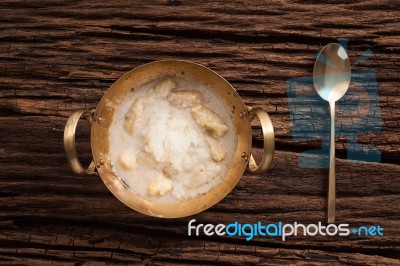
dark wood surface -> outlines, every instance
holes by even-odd
[[[169,1],[26,1],[0,1],[0,265],[79,265],[204,263],[208,264],[315,265],[400,265],[400,143],[400,4],[396,1]],[[237,186],[225,199],[210,209],[190,218],[174,219],[158,219],[142,215],[126,207],[110,194],[99,177],[82,177],[72,174],[66,162],[62,139],[66,119],[74,109],[95,107],[106,89],[124,73],[144,63],[171,58],[198,62],[218,72],[236,88],[246,104],[260,106],[270,113],[275,129],[277,148],[272,168],[264,175],[253,175],[246,172]],[[187,222],[194,217],[200,223],[258,222],[316,223],[325,219],[327,169],[313,169],[297,168],[300,152],[322,145],[319,140],[293,141],[286,85],[287,79],[311,76],[316,53],[327,43],[336,42],[339,37],[348,39],[348,53],[353,63],[366,49],[371,49],[374,55],[355,69],[375,69],[378,84],[382,129],[378,132],[359,135],[359,142],[377,147],[382,154],[382,163],[353,163],[346,160],[346,138],[337,139],[337,222],[354,226],[379,224],[384,227],[384,236],[374,237],[309,237],[300,236],[283,241],[273,237],[259,237],[247,242],[241,237],[188,237]],[[90,159],[89,127],[82,122],[78,139],[83,160]],[[255,146],[260,147],[260,131],[254,130]]]

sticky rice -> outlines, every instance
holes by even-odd
[[[173,203],[197,196],[208,192],[213,187],[220,183],[230,165],[235,149],[236,139],[231,114],[223,101],[209,88],[201,84],[195,83],[179,78],[165,78],[159,80],[155,80],[132,91],[117,108],[113,118],[109,136],[110,152],[113,170],[117,177],[141,197],[153,202]]]

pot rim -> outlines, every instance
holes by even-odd
[[[97,166],[97,170],[101,178],[113,195],[126,205],[135,210],[144,214],[158,217],[171,218],[184,217],[198,213],[216,204],[229,194],[239,181],[246,168],[251,152],[251,146],[252,138],[250,121],[246,107],[239,95],[229,82],[214,71],[200,64],[184,60],[161,60],[148,63],[135,68],[122,76],[105,92],[95,110],[91,130],[91,144],[94,161]],[[182,77],[201,84],[205,84],[217,94],[231,111],[236,139],[236,148],[229,167],[221,182],[210,189],[207,193],[190,198],[177,203],[165,203],[151,202],[139,196],[122,181],[116,175],[113,171],[109,151],[109,132],[114,112],[118,110],[118,105],[128,93],[149,82],[167,76]]]

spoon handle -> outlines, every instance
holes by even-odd
[[[329,176],[328,187],[327,218],[327,222],[330,223],[334,223],[335,221],[335,199],[336,195],[335,186],[335,101],[331,101],[333,102],[329,102],[331,119],[330,142],[330,158]]]

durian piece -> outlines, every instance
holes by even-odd
[[[164,195],[171,191],[173,186],[172,185],[172,181],[168,178],[164,176],[164,175],[160,173],[157,177],[153,179],[149,182],[148,189],[149,194],[154,196],[157,195],[163,196]]]
[[[176,88],[176,83],[170,78],[168,78],[161,81],[155,85],[155,91],[160,98],[165,99],[172,90]]]
[[[125,149],[121,154],[119,160],[122,167],[123,168],[127,170],[132,170],[136,168],[137,166],[137,161],[136,157],[134,153],[131,149]]]
[[[219,162],[223,160],[225,158],[226,154],[220,142],[214,138],[206,134],[205,139],[210,148],[211,153],[212,157],[215,162]]]
[[[172,91],[168,96],[168,100],[172,106],[176,107],[181,108],[193,107],[194,106],[202,103],[203,98],[202,94],[196,91]]]
[[[197,166],[193,171],[189,179],[186,179],[184,183],[186,187],[191,188],[197,188],[203,185],[212,181],[221,171],[221,166],[220,166],[216,164],[211,166],[206,167],[202,165]]]
[[[133,103],[130,109],[127,113],[125,117],[124,125],[123,126],[127,133],[132,134],[134,129],[134,124],[137,118],[139,118],[143,113],[143,100],[140,98]]]
[[[227,132],[228,128],[222,118],[217,114],[215,112],[208,108],[203,105],[197,105],[191,109],[191,112],[197,123],[208,131],[209,131],[215,134],[216,136],[221,137]]]

